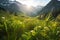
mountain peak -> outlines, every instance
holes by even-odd
[[[55,19],[60,13],[60,1],[56,0],[51,0],[39,13],[40,15],[43,14],[41,15],[45,14],[45,16],[50,12],[52,12],[52,15]]]
[[[59,1],[57,0],[50,0],[53,1]]]
[[[53,1],[60,1],[60,0],[50,0]]]

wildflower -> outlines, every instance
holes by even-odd
[[[60,31],[57,31],[58,34]]]
[[[44,27],[44,29],[47,29],[47,27]]]
[[[53,25],[53,26],[57,26],[57,22],[56,21]]]
[[[5,17],[2,17],[2,19],[5,19]]]
[[[48,27],[44,27],[45,30],[49,30],[49,28]]]
[[[33,32],[33,30],[29,31],[32,32]]]
[[[18,20],[17,22],[16,20],[17,23],[22,24],[22,22]]]
[[[19,23],[22,24],[22,22]]]
[[[60,33],[60,30],[59,32],[58,30],[56,35]]]
[[[34,30],[29,31],[31,32],[34,37],[35,35],[36,34]]]
[[[40,28],[41,28],[41,26],[37,26]]]

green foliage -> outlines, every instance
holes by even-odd
[[[49,20],[49,17],[44,20],[39,20],[39,19],[35,17],[33,18],[34,17],[30,17],[23,15],[25,16],[19,15],[21,16],[14,16],[13,14],[9,14],[9,12],[6,12],[8,13],[4,12],[0,12],[1,13],[0,18],[0,40],[60,40],[60,22],[56,20],[55,21],[51,20]],[[3,13],[7,13],[5,14]]]

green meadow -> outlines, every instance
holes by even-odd
[[[58,15],[58,17],[54,19],[50,20],[50,16],[48,16],[43,20],[38,18],[41,18],[39,16],[35,17],[30,17],[23,14],[17,15],[17,16],[13,14],[15,13],[12,13],[0,11],[0,40],[60,40],[60,17],[59,19],[60,15]]]

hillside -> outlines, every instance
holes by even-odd
[[[48,19],[49,15],[45,20],[41,20],[36,17],[29,17],[25,15],[25,16],[20,15],[18,16],[13,15],[13,13],[9,14],[11,13],[7,12],[2,11],[2,13],[0,10],[0,40],[60,40],[60,21],[54,20],[56,21]],[[58,18],[60,19],[60,14]]]
[[[56,0],[51,0],[42,10],[37,13],[41,15],[45,14],[45,16],[50,12],[51,12],[53,17],[56,18],[60,13],[60,1]]]
[[[60,40],[60,1],[54,0],[50,1],[45,7],[40,5],[39,5],[35,7],[26,5],[19,2],[15,1],[12,0],[12,2],[10,2],[11,0],[10,1],[6,0],[3,0],[5,1],[0,0],[1,4],[0,2],[0,40]],[[37,0],[33,1],[35,2]]]

